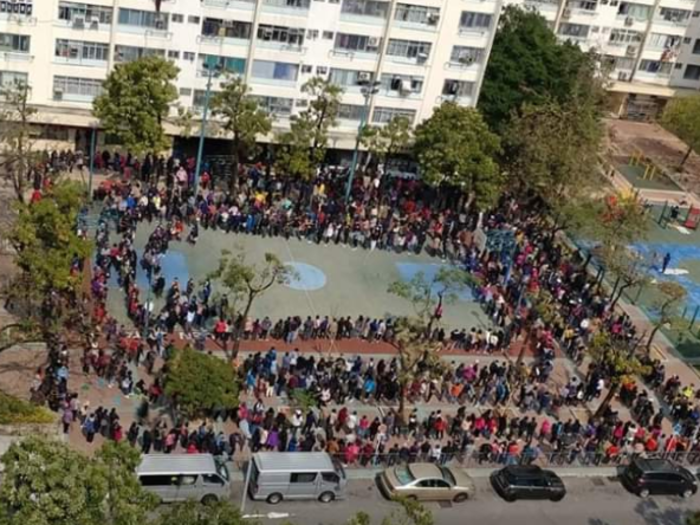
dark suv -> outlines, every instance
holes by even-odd
[[[628,490],[644,498],[651,494],[678,495],[688,499],[697,492],[698,488],[697,480],[690,471],[664,459],[645,459],[637,458],[624,470],[621,476],[621,482]]]
[[[511,502],[517,499],[548,499],[554,501],[561,501],[567,492],[562,481],[554,472],[542,469],[536,466],[524,466],[512,465],[491,474],[491,483],[496,492],[507,501]]]

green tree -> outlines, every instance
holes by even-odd
[[[107,444],[95,459],[89,459],[60,441],[31,436],[21,441],[14,443],[3,456],[1,461],[5,468],[0,494],[0,521],[7,525],[93,525],[100,522],[109,525],[139,525],[147,522],[148,513],[153,510],[157,503],[156,498],[142,490],[134,471],[139,459],[139,453],[127,445]]]
[[[184,415],[190,418],[194,418],[209,415],[212,410],[219,408],[234,408],[238,403],[239,384],[233,369],[214,356],[196,351],[189,347],[180,350],[176,350],[168,361],[165,376],[165,393],[173,399],[175,407]]]
[[[666,104],[661,119],[661,124],[677,136],[686,143],[687,149],[679,165],[679,170],[683,167],[693,150],[697,150],[700,146],[700,96],[694,95],[695,96],[679,97],[675,98]]]
[[[407,150],[412,139],[412,131],[410,119],[399,116],[393,118],[384,126],[365,126],[362,131],[361,141],[370,154],[370,158],[375,159],[376,162],[383,164],[385,172],[388,168],[389,164],[393,157],[402,152]]]
[[[50,343],[62,328],[69,326],[76,327],[76,319],[80,318],[82,303],[78,298],[82,279],[82,273],[76,270],[74,262],[88,260],[92,249],[91,242],[80,236],[77,231],[78,216],[85,198],[85,187],[81,184],[69,181],[63,181],[58,183],[37,202],[29,204],[17,203],[17,219],[7,237],[15,251],[14,261],[19,271],[6,291],[6,300],[12,310],[22,317],[21,322],[3,327],[2,332],[14,331],[14,335],[0,350],[22,341],[39,339]]]
[[[17,81],[0,87],[0,97],[4,103],[0,111],[0,154],[3,160],[2,165],[8,178],[12,184],[16,199],[20,202],[24,202],[28,183],[33,165],[38,161],[38,154],[33,148],[35,140],[32,121],[37,110],[29,105],[31,89],[26,82]]]
[[[291,118],[290,131],[282,134],[279,139],[282,148],[279,152],[276,164],[280,173],[286,173],[296,177],[309,178],[314,174],[317,167],[324,160],[328,139],[328,135],[330,128],[336,125],[339,111],[342,89],[321,77],[313,77],[302,86],[302,92],[310,97],[307,109]]]
[[[103,83],[103,93],[93,101],[93,113],[100,121],[106,132],[115,135],[128,150],[138,155],[149,152],[159,152],[168,147],[169,141],[162,126],[172,106],[179,96],[174,83],[179,71],[173,62],[158,56],[148,56],[126,63],[118,64]]]
[[[685,521],[685,525],[700,525],[700,511],[691,511],[687,516]]]
[[[609,260],[615,252],[645,237],[649,229],[649,223],[643,203],[634,195],[622,197],[609,197],[603,201],[599,200],[593,213],[594,220],[587,221],[581,233],[601,243],[599,249],[602,260]]]
[[[478,111],[473,108],[459,106],[452,102],[444,102],[430,118],[419,125],[415,132],[414,150],[420,167],[423,180],[432,186],[439,188],[451,187],[472,197],[478,207],[483,208],[493,203],[499,194],[503,180],[499,167],[495,159],[500,150],[500,142],[498,136],[491,132]]]
[[[608,252],[604,258],[603,263],[606,269],[617,282],[617,289],[613,291],[610,303],[610,310],[614,311],[615,307],[625,291],[633,287],[644,286],[650,282],[648,268],[643,259],[635,252],[633,252],[626,247],[622,247],[621,249]]]
[[[275,285],[287,283],[292,275],[288,267],[275,255],[271,253],[265,253],[263,264],[252,264],[247,261],[244,251],[240,250],[236,255],[232,255],[230,251],[223,250],[217,269],[209,274],[208,279],[219,281],[222,287],[234,314],[240,314],[241,321],[236,327],[234,336],[233,357],[236,357],[240,347],[240,342],[246,320],[250,313],[253,304],[255,300]]]
[[[674,281],[661,281],[654,286],[659,295],[652,305],[652,315],[653,327],[645,347],[649,351],[656,335],[661,328],[666,325],[672,325],[678,318],[678,309],[687,296],[687,291],[683,285]]]
[[[232,194],[238,183],[238,166],[241,160],[245,161],[255,145],[257,135],[267,135],[271,129],[271,119],[258,105],[257,101],[249,96],[249,88],[240,77],[231,76],[221,85],[222,89],[213,96],[212,103],[212,111],[214,115],[223,119],[222,128],[232,136],[232,177],[229,183],[229,188]]]
[[[626,380],[648,372],[648,367],[642,363],[629,347],[626,341],[612,338],[608,332],[601,331],[594,335],[588,350],[594,363],[603,371],[607,380],[608,393],[595,413],[594,417],[600,417],[620,391],[621,384]]]
[[[256,525],[257,521],[251,521],[243,518],[238,508],[228,501],[219,501],[215,503],[204,505],[194,501],[190,501],[169,506],[159,515],[152,525]]]
[[[585,54],[577,45],[568,42],[560,43],[546,21],[540,14],[511,5],[506,7],[499,18],[499,25],[488,61],[478,105],[490,127],[500,132],[505,130],[510,118],[526,103],[538,105],[550,99],[563,104],[569,100],[582,70],[594,71],[596,67],[594,56]]]

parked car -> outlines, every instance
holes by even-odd
[[[429,463],[412,463],[412,464],[390,467],[377,477],[377,483],[380,490],[386,497],[405,497],[411,499],[426,501],[452,501],[457,503],[465,501],[474,493],[474,484],[471,478],[461,470]]]
[[[497,493],[507,501],[511,502],[517,499],[548,499],[552,501],[561,501],[567,493],[563,482],[554,472],[542,469],[537,466],[527,466],[511,465],[491,474],[491,483]]]
[[[648,459],[636,458],[625,469],[620,478],[623,485],[628,490],[644,498],[652,494],[678,495],[688,499],[698,491],[698,481],[690,471],[666,459]]]

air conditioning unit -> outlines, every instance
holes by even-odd
[[[357,84],[361,85],[366,84],[370,82],[372,78],[372,74],[369,72],[359,72],[357,76]]]
[[[456,96],[458,94],[459,90],[459,84],[455,81],[451,81],[447,84],[446,89],[447,93],[450,95]]]
[[[93,30],[99,30],[99,18],[93,17],[90,22],[90,29]]]
[[[406,79],[401,79],[399,82],[399,89],[398,89],[401,94],[406,95],[412,92],[411,85],[411,81]]]
[[[617,77],[619,81],[629,81],[630,79],[630,72],[624,71],[619,71]]]
[[[53,99],[56,100],[60,101],[63,100],[63,90],[59,88],[55,88],[53,92]]]
[[[439,14],[429,14],[427,18],[427,24],[430,25],[434,26],[438,24],[440,18]]]
[[[428,60],[429,56],[427,53],[418,53],[416,57],[419,63],[420,62],[424,62]]]
[[[72,23],[72,27],[75,29],[84,29],[85,27],[85,21],[84,17],[74,17]]]
[[[626,55],[629,57],[633,57],[637,55],[638,48],[637,46],[629,45],[628,44],[626,51]]]
[[[630,26],[634,25],[634,18],[632,17],[626,17],[624,21],[625,26]]]
[[[459,63],[465,66],[469,66],[473,64],[475,62],[475,58],[472,56],[463,56],[458,59]]]
[[[567,8],[562,11],[561,19],[566,19],[570,18],[571,14],[571,9]]]
[[[373,48],[375,49],[379,47],[380,43],[380,38],[378,37],[369,37],[367,43],[367,48]]]

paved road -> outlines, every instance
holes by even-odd
[[[513,503],[503,502],[490,488],[487,479],[476,479],[477,491],[475,498],[463,504],[455,504],[446,508],[434,503],[427,504],[434,516],[436,525],[658,525],[683,525],[685,516],[689,510],[700,510],[700,494],[687,501],[676,497],[653,497],[643,500],[626,492],[617,482],[602,478],[565,479],[569,494],[561,503],[554,503],[547,501],[520,501]],[[285,515],[276,519],[262,518],[263,525],[279,524],[288,520],[295,525],[342,525],[358,511],[365,511],[371,516],[373,525],[379,525],[382,518],[397,510],[398,505],[383,499],[371,481],[351,481],[348,499],[327,505],[311,502],[284,502],[275,506],[260,502],[247,501],[246,514],[258,514],[265,515],[270,512],[278,512]],[[237,484],[234,490],[240,499],[241,486]]]

